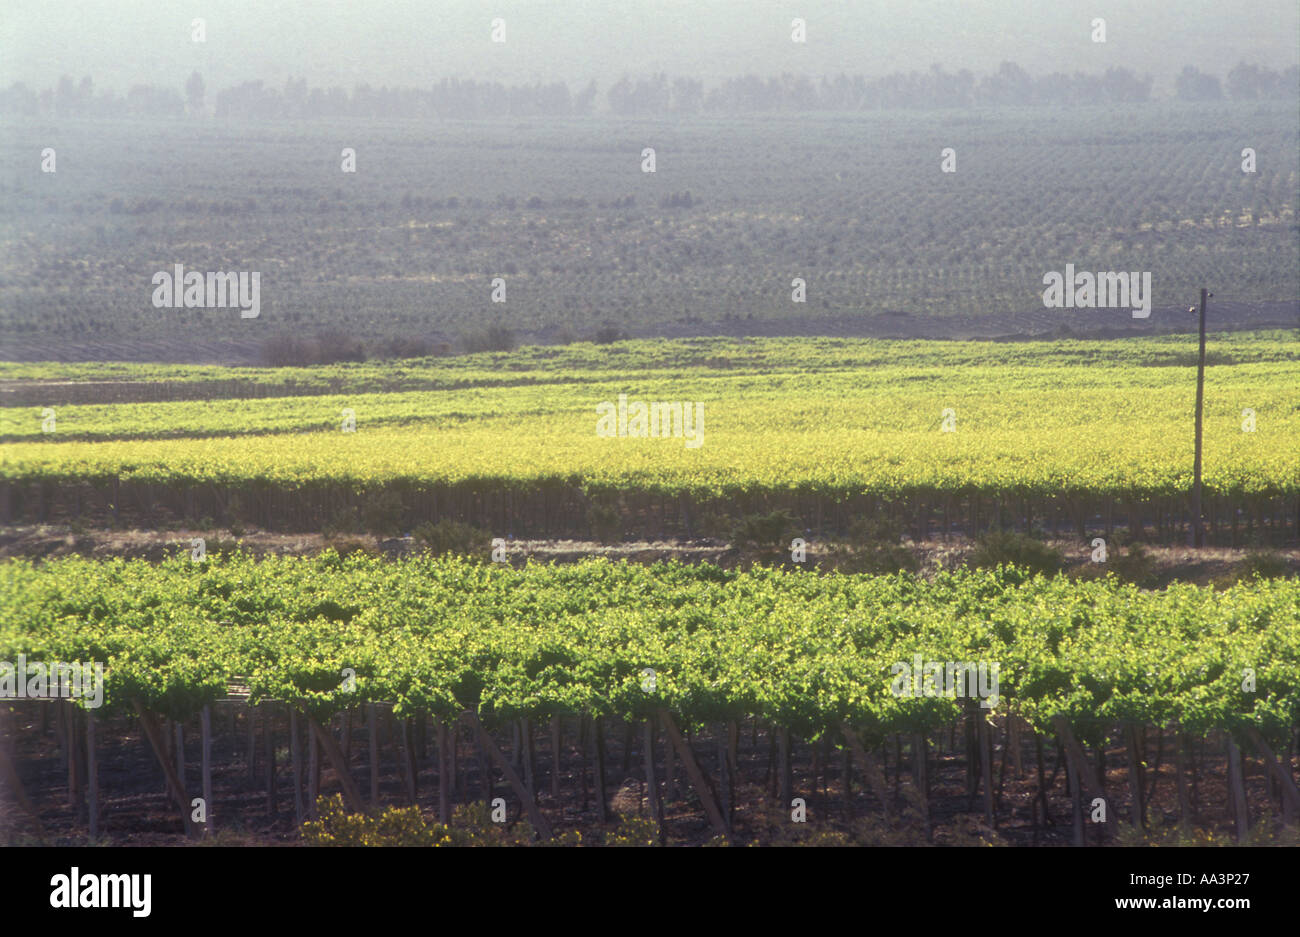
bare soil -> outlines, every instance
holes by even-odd
[[[0,557],[46,558],[71,555],[141,558],[156,562],[176,553],[189,554],[193,539],[203,537],[208,554],[236,548],[258,555],[315,555],[332,546],[340,550],[364,549],[396,558],[419,551],[419,543],[410,538],[380,538],[362,535],[333,540],[317,533],[282,533],[248,529],[237,536],[226,530],[78,529],[55,525],[31,525],[0,528]],[[741,568],[762,560],[723,541],[703,539],[684,541],[633,541],[609,544],[574,540],[520,540],[508,542],[508,560],[518,566],[530,559],[543,562],[572,562],[595,556],[645,563],[675,559],[685,562],[707,562],[727,568]],[[1167,546],[1142,544],[1152,563],[1151,588],[1177,581],[1204,585],[1224,582],[1253,551],[1248,548]],[[922,575],[959,567],[968,561],[976,545],[964,536],[907,544],[918,559]],[[1092,572],[1091,547],[1071,540],[1047,541],[1065,557],[1067,572],[1078,574]],[[812,541],[808,547],[807,565],[825,569],[838,565],[827,545]],[[1300,575],[1300,547],[1269,551],[1287,561],[1293,575]],[[779,562],[793,568],[784,554]]]

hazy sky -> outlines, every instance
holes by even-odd
[[[1011,59],[1035,74],[1055,70],[1097,72],[1116,64],[1156,76],[1158,92],[1185,63],[1221,75],[1242,59],[1280,69],[1300,62],[1300,5],[1294,0],[837,0],[312,0],[1,0],[0,5],[0,86],[21,80],[36,87],[52,86],[61,74],[92,76],[97,87],[122,90],[141,82],[179,87],[196,68],[212,90],[257,77],[279,85],[287,77],[306,77],[311,85],[423,85],[450,76],[517,82],[562,79],[573,85],[594,77],[605,87],[621,75],[664,71],[713,79],[742,73],[858,73],[870,75],[927,68],[933,63],[984,73]],[[807,20],[807,44],[790,42],[793,17]],[[506,43],[490,42],[491,21],[498,16],[506,21]],[[207,42],[193,43],[190,24],[196,16],[206,20]],[[1092,43],[1090,22],[1105,17],[1108,42]]]

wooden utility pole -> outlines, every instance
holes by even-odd
[[[1204,536],[1202,510],[1202,427],[1205,359],[1206,355],[1206,313],[1207,291],[1205,287],[1200,289],[1199,322],[1199,350],[1195,412],[1195,439],[1194,476],[1192,498],[1193,525],[1192,532],[1192,547],[1199,548],[1204,547]]]

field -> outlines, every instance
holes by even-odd
[[[8,843],[750,844],[1295,844],[1300,810],[1300,122],[1291,101],[1264,100],[730,116],[347,120],[5,118],[0,141],[0,696],[0,841]],[[235,308],[155,308],[151,277],[174,268],[260,272],[261,315],[245,320]],[[1151,272],[1151,311],[1044,308],[1044,274],[1077,270]],[[19,661],[102,663],[102,707],[51,693],[18,677]],[[1198,350],[1191,305],[1209,288],[1201,501],[1193,495]],[[57,173],[33,168],[43,147],[58,150]],[[340,172],[341,148],[356,147],[358,172]],[[656,148],[657,171],[641,172],[642,148]]]
[[[1206,380],[1205,480],[1210,542],[1287,548],[1230,577],[1191,585],[1187,568],[1145,569],[1143,547],[1187,538],[1195,352],[1186,336],[961,343],[830,338],[634,340],[418,360],[267,369],[180,365],[12,363],[1,369],[4,521],[66,534],[70,550],[138,528],[185,533],[157,558],[15,557],[0,565],[0,660],[96,660],[106,665],[102,708],[17,700],[6,712],[10,754],[33,786],[3,827],[10,840],[156,842],[216,834],[232,842],[582,842],[1008,843],[1289,842],[1299,805],[1291,772],[1300,704],[1300,593],[1294,573],[1300,484],[1300,345],[1289,331],[1212,334]],[[1008,528],[1086,551],[1104,537],[1112,555],[1055,576],[966,560],[904,572],[927,537],[964,544]],[[678,438],[605,438],[597,433],[598,406],[618,399],[703,403],[704,420]],[[560,563],[527,562],[525,537],[668,538],[654,564],[591,558],[595,544],[572,544]],[[974,668],[953,696],[898,692],[897,666],[948,668]],[[273,530],[326,535],[300,556],[256,558],[241,547]],[[197,790],[213,812],[201,821],[179,807]],[[672,539],[706,537],[724,566]],[[1096,796],[1108,803],[1110,822],[1084,824]],[[499,795],[511,818],[505,827],[487,818]],[[811,563],[792,552],[792,536],[807,538]]]
[[[0,413],[5,449],[0,507],[9,521],[160,524],[247,523],[275,530],[313,530],[355,522],[377,534],[396,535],[448,515],[504,536],[591,537],[593,511],[615,512],[625,536],[719,536],[744,514],[787,508],[813,534],[838,532],[887,501],[917,536],[998,526],[1109,533],[1118,514],[1132,527],[1151,524],[1158,539],[1179,536],[1188,515],[1195,344],[1173,336],[1139,340],[1002,343],[877,342],[861,340],[644,341],[417,362],[397,368],[372,364],[239,373],[242,385],[269,394],[292,383],[298,396],[60,404],[67,377],[144,377],[149,394],[185,396],[211,372],[175,367],[101,369],[13,366],[9,389],[30,399],[44,395],[51,407],[10,407]],[[1300,346],[1288,332],[1214,335],[1206,385],[1205,482],[1214,531],[1235,543],[1237,523],[1275,541],[1294,539],[1300,495]],[[701,404],[704,423],[666,438],[603,438],[597,434],[598,405],[642,401]],[[370,382],[437,389],[367,392]],[[350,411],[356,431],[343,431]]]
[[[549,120],[236,124],[91,120],[7,121],[0,133],[0,340],[18,360],[163,360],[255,363],[271,337],[343,331],[378,354],[414,339],[457,346],[491,324],[507,326],[523,341],[559,342],[590,338],[602,325],[638,336],[826,334],[934,338],[1187,329],[1186,309],[1202,281],[1216,284],[1212,328],[1294,326],[1300,313],[1300,240],[1295,213],[1300,191],[1297,115],[1288,101],[1222,104],[1161,104],[734,118]],[[1134,321],[1127,310],[1044,309],[1042,277],[1070,262],[1079,270],[1150,270],[1154,295],[1151,319]],[[178,262],[193,270],[253,270],[262,273],[262,314],[246,321],[230,309],[154,309],[150,277]],[[60,154],[57,174],[32,172],[31,155],[50,145]],[[358,147],[358,172],[340,172],[340,149]],[[957,150],[957,172],[939,171],[943,147]],[[656,147],[656,173],[640,172],[640,153]],[[1256,149],[1257,172],[1242,173],[1241,150]],[[507,281],[506,303],[490,301],[494,277]],[[795,277],[807,281],[806,303],[790,302]]]
[[[1108,578],[1087,583],[1008,570],[919,577],[823,576],[758,568],[740,574],[709,566],[611,564],[603,560],[515,569],[474,560],[343,558],[331,551],[317,558],[177,557],[160,564],[67,558],[37,566],[19,560],[0,567],[0,657],[105,662],[102,705],[91,714],[103,733],[138,719],[156,749],[171,799],[186,805],[183,729],[201,721],[202,791],[216,814],[231,808],[213,798],[213,745],[236,759],[236,709],[248,722],[250,773],[256,717],[274,767],[273,733],[288,731],[297,822],[315,816],[320,764],[327,759],[350,810],[361,814],[380,800],[376,706],[396,720],[389,731],[407,800],[417,802],[423,764],[436,761],[438,817],[445,825],[467,789],[455,766],[477,754],[479,798],[492,800],[485,759],[497,759],[518,809],[538,833],[581,830],[592,776],[598,829],[608,820],[606,735],[622,734],[623,772],[635,737],[648,781],[634,801],[648,839],[767,838],[760,791],[771,783],[779,805],[801,798],[824,842],[848,842],[854,812],[882,813],[886,826],[869,835],[912,835],[939,840],[969,835],[953,813],[951,791],[932,800],[929,773],[964,767],[968,801],[982,788],[985,839],[1053,841],[1042,737],[1058,739],[1055,776],[1067,764],[1079,842],[1081,798],[1104,794],[1132,828],[1106,827],[1119,838],[1174,821],[1227,831],[1231,818],[1200,798],[1219,770],[1193,739],[1226,740],[1232,760],[1224,775],[1243,825],[1245,789],[1234,739],[1248,739],[1262,771],[1250,795],[1292,817],[1299,804],[1273,752],[1291,746],[1300,703],[1300,591],[1295,580],[1257,580],[1223,591],[1182,585],[1150,594]],[[89,721],[65,703],[59,714],[72,805],[81,801],[78,759]],[[363,798],[346,753],[365,719],[371,796]],[[1159,772],[1173,767],[1178,810],[1149,808]],[[674,790],[696,807],[668,825],[655,778],[659,771],[673,817]],[[1123,770],[1106,782],[1105,750],[1126,745]],[[1020,752],[1036,745],[1037,787],[1026,779]],[[536,740],[546,745],[549,797],[542,797]],[[514,770],[492,740],[514,730]],[[810,760],[796,788],[791,763],[797,748]],[[912,775],[900,796],[905,742]],[[1003,753],[995,800],[993,746]],[[304,769],[302,735],[311,739],[310,769]],[[430,729],[436,736],[436,760],[424,747]],[[893,791],[881,766],[893,756]],[[656,767],[658,732],[669,747]],[[1004,806],[1009,754],[1016,761]],[[763,781],[754,771],[769,748]],[[273,773],[266,788],[274,815]],[[738,801],[742,785],[758,795]]]

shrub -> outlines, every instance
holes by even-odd
[[[293,335],[278,335],[264,341],[261,350],[262,357],[266,364],[277,367],[306,366],[316,362],[317,351],[313,342]]]
[[[1024,535],[1011,532],[1002,531],[990,533],[981,539],[968,561],[968,565],[977,568],[987,568],[1005,564],[1011,565],[1048,576],[1060,572],[1064,566],[1064,558],[1058,550],[1049,547],[1044,543]]]
[[[380,535],[394,535],[401,532],[402,522],[405,511],[401,498],[397,492],[387,489],[367,493],[361,511],[362,525],[366,531]]]
[[[405,509],[399,494],[395,491],[386,488],[367,492],[362,496],[361,505],[340,510],[323,526],[322,531],[326,538],[367,533],[385,536],[395,535],[401,532]]]
[[[357,534],[361,532],[361,525],[355,509],[346,509],[336,513],[333,518],[325,523],[322,528],[322,533],[327,540],[338,537]]]
[[[588,517],[595,539],[604,544],[618,542],[622,537],[622,519],[617,507],[610,505],[593,504],[589,510]]]
[[[1278,578],[1294,575],[1285,556],[1269,551],[1255,551],[1250,553],[1237,564],[1234,570],[1240,578],[1247,579],[1256,577],[1263,578]]]
[[[901,525],[886,516],[860,517],[849,526],[848,542],[855,546],[863,546],[898,543],[903,533]]]
[[[892,574],[900,571],[915,572],[920,569],[920,560],[912,550],[900,542],[902,531],[898,524],[884,518],[860,518],[851,525],[847,543],[834,546],[830,552],[831,565],[845,572],[880,574]]]
[[[1228,573],[1216,580],[1216,584],[1224,588],[1243,582],[1249,582],[1256,579],[1280,578],[1295,575],[1286,558],[1279,554],[1268,551],[1254,551],[1232,566]]]
[[[648,817],[643,817],[620,815],[617,829],[606,834],[605,842],[606,846],[659,846],[657,822]]]
[[[1233,834],[1202,827],[1194,827],[1165,819],[1160,811],[1151,811],[1146,829],[1136,828],[1122,821],[1117,825],[1116,842],[1122,846],[1173,846],[1180,847],[1233,846],[1239,844]],[[1293,829],[1280,828],[1267,816],[1248,828],[1244,844],[1259,846],[1300,846],[1300,833]]]
[[[747,515],[737,524],[732,534],[732,545],[738,549],[751,548],[766,551],[770,550],[780,552],[788,549],[789,543],[798,529],[798,521],[786,511],[782,509],[765,515],[759,514]]]
[[[731,538],[737,523],[736,518],[717,508],[707,507],[701,509],[694,519],[693,530],[699,536],[720,540],[727,540]]]
[[[360,339],[339,330],[329,330],[319,334],[316,341],[317,359],[315,363],[324,364],[347,361],[354,362],[365,362],[366,356],[364,346]]]
[[[698,203],[698,200],[694,198],[688,190],[681,192],[675,192],[665,196],[661,197],[659,204],[663,208],[689,208]]]
[[[1119,578],[1143,587],[1150,587],[1155,581],[1155,561],[1138,542],[1130,545],[1126,553],[1122,554],[1117,550],[1113,556],[1109,557],[1107,565]]]
[[[205,555],[213,557],[224,555],[231,555],[240,552],[243,547],[242,542],[236,539],[216,537],[204,537],[204,544]],[[188,540],[182,542],[182,549],[188,551],[190,544]]]
[[[317,800],[319,820],[305,822],[302,827],[303,842],[316,846],[486,846],[533,845],[535,840],[534,830],[527,822],[520,822],[511,827],[491,821],[491,808],[481,802],[470,805],[459,805],[454,809],[451,825],[427,821],[418,807],[389,807],[377,816],[346,813],[341,795],[328,796]],[[577,844],[581,842],[581,834],[574,832],[552,840],[552,844]]]
[[[607,323],[598,328],[593,337],[592,341],[596,344],[610,344],[621,341],[626,340],[627,336],[620,328],[615,325]]]
[[[513,350],[518,346],[514,332],[507,327],[500,325],[493,325],[479,331],[462,337],[462,343],[467,353],[490,352],[507,352]]]
[[[333,550],[340,558],[360,553],[365,555],[376,556],[380,553],[373,542],[360,537],[333,534],[326,537],[325,544],[325,550]]]
[[[366,360],[365,348],[360,339],[338,330],[330,330],[318,334],[314,339],[290,334],[283,334],[271,337],[262,343],[261,355],[266,364],[279,367],[293,366],[297,367],[348,361],[362,362]]]
[[[227,526],[228,531],[234,536],[239,537],[244,535],[246,531],[242,520],[244,508],[242,498],[236,493],[232,493],[228,499],[224,513],[228,519]]]
[[[391,339],[382,346],[382,351],[385,356],[391,358],[417,358],[429,356],[433,351],[433,346],[427,339],[412,337],[396,337]]]
[[[413,537],[430,552],[439,555],[448,553],[471,556],[479,556],[490,547],[491,537],[489,533],[471,525],[448,519],[443,519],[436,522],[429,522],[419,526],[413,532]]]

